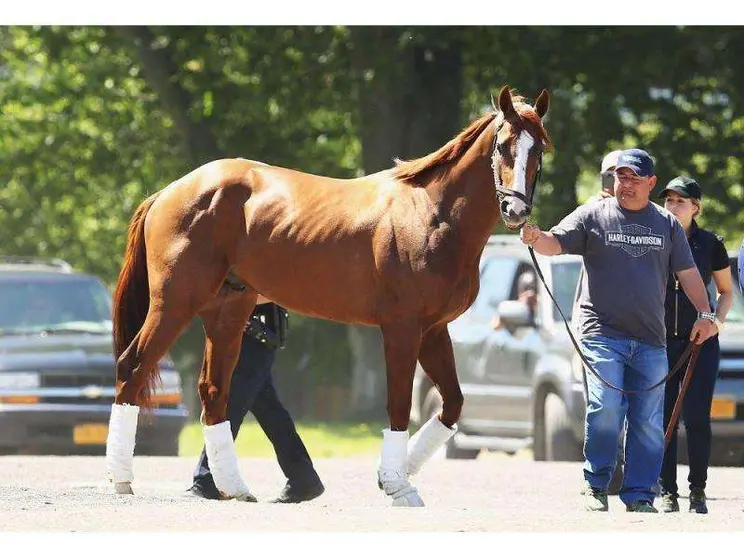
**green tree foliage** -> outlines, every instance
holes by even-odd
[[[699,179],[704,188],[706,208],[702,223],[728,235],[732,248],[744,233],[744,212],[730,210],[744,206],[741,168],[744,67],[737,61],[744,51],[744,30],[734,27],[581,27],[487,27],[470,29],[464,49],[467,79],[466,109],[481,106],[483,93],[495,84],[508,83],[532,99],[545,86],[552,95],[547,125],[556,149],[546,157],[544,179],[538,195],[536,219],[544,227],[550,227],[575,207],[578,200],[576,185],[585,182],[592,194],[597,190],[600,158],[610,149],[637,145],[644,147],[656,158],[659,182],[664,184],[678,174],[687,173]]]
[[[131,57],[124,50],[110,47],[106,42],[106,32],[95,27],[44,33],[31,29],[14,27],[1,30],[5,46],[0,53],[0,63],[4,77],[0,82],[0,153],[3,163],[0,167],[0,245],[3,253],[63,257],[78,267],[99,274],[111,282],[118,272],[119,256],[123,251],[127,221],[145,194],[159,188],[172,176],[180,153],[171,146],[178,143],[170,121],[160,108],[156,98],[148,89]]]

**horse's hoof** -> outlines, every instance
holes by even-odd
[[[424,502],[416,491],[414,491],[394,499],[392,505],[394,507],[425,507]]]
[[[118,494],[133,495],[134,493],[131,487],[131,482],[119,482],[115,484],[115,492]]]
[[[234,499],[238,501],[249,502],[254,503],[258,502],[257,498],[249,492],[244,493],[237,495],[229,495],[223,492],[219,492],[219,499],[224,501],[228,500],[232,500]]]
[[[235,499],[239,501],[245,502],[249,502],[254,503],[258,502],[257,498],[249,492],[246,492],[246,493],[235,496]]]

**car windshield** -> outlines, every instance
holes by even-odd
[[[581,268],[581,261],[555,261],[551,263],[553,290],[553,293],[561,309],[567,320],[571,321],[574,303],[574,299]],[[553,304],[553,319],[557,322],[562,322],[561,314]]]
[[[489,323],[498,310],[499,303],[509,298],[511,286],[511,280],[518,265],[517,259],[494,256],[487,259],[481,260],[480,286],[478,295],[470,309],[469,320],[480,323]]]
[[[90,277],[70,278],[66,277],[62,280],[23,277],[0,281],[0,335],[21,335],[25,334],[79,332],[98,333],[110,333],[112,329],[110,293],[100,281]]]

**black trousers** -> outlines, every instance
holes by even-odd
[[[702,345],[688,390],[684,397],[680,415],[685,425],[688,449],[689,473],[688,480],[690,488],[705,488],[711,450],[711,429],[710,414],[714,389],[719,367],[720,355],[719,339],[716,335]],[[668,446],[664,455],[660,480],[662,492],[678,495],[677,476],[678,424],[676,424]],[[670,420],[687,365],[666,384],[664,408],[664,424],[665,432]],[[667,343],[667,355],[670,368],[675,364],[689,343],[687,339],[668,338]]]
[[[227,413],[234,440],[237,436],[246,413],[251,412],[272,444],[280,467],[291,486],[298,488],[314,485],[320,481],[307,450],[296,429],[293,419],[281,402],[274,386],[271,371],[276,355],[276,350],[244,334],[239,359],[232,377],[228,402]],[[214,484],[205,449],[203,447],[200,459],[194,474],[194,483],[204,487],[213,488]]]

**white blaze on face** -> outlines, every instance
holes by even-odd
[[[515,159],[512,189],[526,196],[527,168],[528,154],[535,142],[533,137],[526,131],[522,131],[516,142],[516,155]]]

